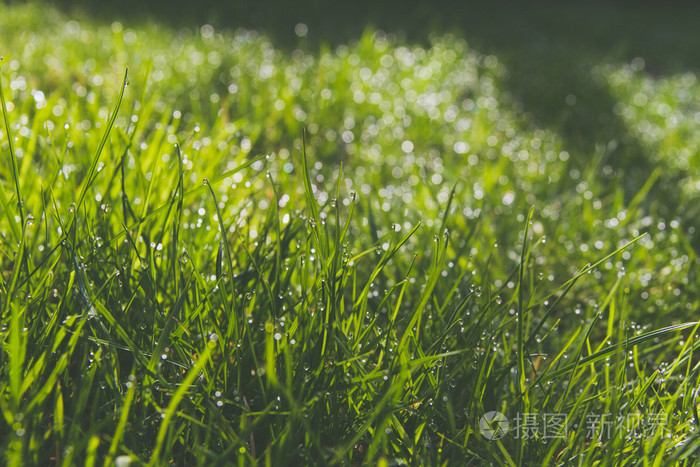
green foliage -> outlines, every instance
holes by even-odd
[[[586,109],[573,120],[554,111],[549,122],[527,109],[528,97],[511,91],[508,63],[449,34],[432,37],[430,45],[411,45],[383,32],[368,30],[357,42],[285,53],[252,31],[174,30],[154,24],[137,28],[62,17],[53,9],[32,4],[0,7],[1,98],[0,164],[0,449],[8,464],[290,464],[580,464],[654,464],[691,458],[697,448],[698,326],[697,245],[698,139],[693,130],[700,114],[699,85],[691,72],[658,79],[644,71],[644,61],[598,63],[586,72],[615,101],[615,141],[605,123],[593,122],[587,131],[571,129],[571,121],[591,122]],[[526,414],[566,416],[567,432],[487,439],[479,429],[483,414],[499,410],[512,422]],[[594,433],[589,421],[604,414],[616,423],[612,431]],[[556,82],[541,102],[564,90]]]

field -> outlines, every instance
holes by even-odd
[[[522,11],[500,20],[484,5],[455,12],[468,26],[455,29],[445,15],[405,34],[371,15],[361,30],[334,28],[319,17],[287,27],[260,19],[257,30],[199,23],[61,10],[53,3],[0,3],[0,90],[0,458],[6,465],[461,465],[656,465],[693,462],[700,444],[699,388],[700,218],[700,85],[696,75],[700,46],[691,5],[668,9],[573,5]],[[588,31],[577,18],[591,19],[601,17]],[[405,13],[419,24],[421,9]]]

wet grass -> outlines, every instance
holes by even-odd
[[[360,39],[333,46],[282,51],[257,32],[128,25],[70,18],[31,4],[0,8],[2,107],[0,187],[0,299],[0,445],[7,464],[317,464],[623,464],[677,462],[691,459],[697,449],[698,325],[697,239],[699,83],[691,70],[655,77],[641,57],[623,63],[601,57],[584,81],[597,87],[576,96],[555,85],[537,107],[511,83],[513,62],[445,33],[419,46],[370,29]],[[504,413],[511,429],[501,438],[489,440],[485,414]],[[592,121],[597,98],[615,115]],[[544,103],[564,95],[565,106]]]

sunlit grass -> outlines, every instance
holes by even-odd
[[[249,31],[181,30],[69,19],[33,4],[0,8],[3,124],[0,131],[0,260],[1,280],[0,445],[9,464],[219,464],[263,462],[297,464],[404,462],[414,465],[470,462],[611,464],[679,460],[698,448],[697,428],[697,255],[697,159],[698,85],[692,72],[658,81],[644,73],[642,61],[601,63],[590,72],[617,100],[615,112],[628,128],[619,141],[575,145],[552,125],[543,125],[503,86],[509,70],[496,56],[484,54],[452,35],[436,36],[429,46],[408,45],[385,33],[369,31],[356,41],[333,49],[281,51],[263,36]],[[515,428],[498,441],[485,438],[478,428],[482,415],[501,411],[512,424],[527,413],[538,416],[539,429],[518,437]],[[545,414],[565,416],[567,429],[547,436],[541,426]],[[613,425],[590,424],[604,415]]]

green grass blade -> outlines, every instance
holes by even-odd
[[[5,134],[7,138],[9,151],[9,155],[11,162],[16,199],[20,220],[20,224],[24,227],[25,222],[23,202],[21,195],[19,170],[13,145],[8,116],[7,111],[7,106],[3,90],[2,81],[2,71],[0,66],[0,102],[2,106],[2,112],[5,129]],[[0,64],[2,60],[0,57]]]
[[[75,210],[76,215],[81,208],[86,194],[89,187],[92,185],[99,159],[106,144],[117,117],[123,98],[125,90],[128,84],[128,67],[125,71],[123,81],[115,107],[111,114],[101,140],[100,141],[87,173],[82,184],[76,205]]]

